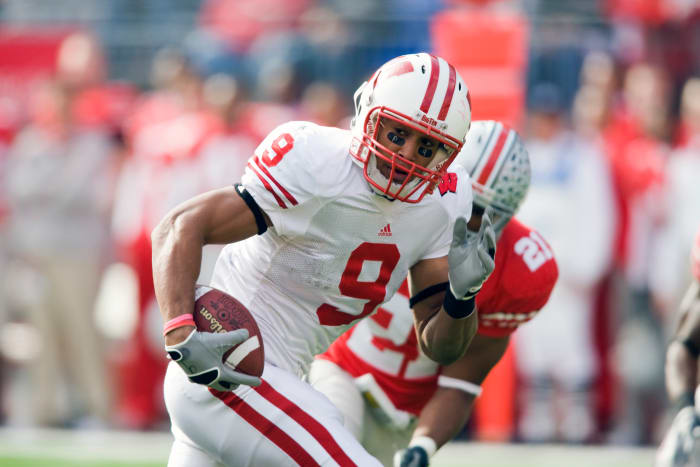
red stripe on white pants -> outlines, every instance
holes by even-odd
[[[257,411],[238,396],[231,392],[222,392],[210,389],[211,393],[225,404],[232,409],[242,418],[293,459],[298,464],[302,466],[319,466],[320,464],[314,460],[312,456],[304,450],[305,449],[279,427]]]
[[[307,431],[330,456],[342,467],[358,467],[354,463],[337,443],[328,430],[317,420],[282,394],[277,391],[267,382],[263,380],[260,386],[253,388],[256,392],[288,416]],[[211,393],[231,408],[239,415],[302,466],[312,466],[319,465],[304,448],[281,429],[239,397],[233,393],[210,390]]]

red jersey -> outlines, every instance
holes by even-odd
[[[399,292],[368,319],[363,320],[339,337],[324,354],[317,356],[335,363],[355,377],[371,372],[396,408],[418,415],[436,390],[440,366],[421,353],[419,349],[408,302],[408,291],[405,281]],[[532,319],[547,301],[557,279],[558,271],[551,249],[537,232],[513,219],[505,227],[498,241],[495,269],[477,296],[476,302],[479,315],[479,334],[491,337],[508,336],[522,324]]]

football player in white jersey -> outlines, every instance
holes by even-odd
[[[341,413],[321,394],[300,379],[314,358],[355,321],[369,315],[396,292],[407,274],[413,295],[449,281],[446,292],[431,296],[415,307],[415,323],[422,351],[440,363],[451,363],[462,356],[476,331],[475,296],[494,267],[495,234],[487,216],[478,234],[466,231],[473,201],[468,174],[460,169],[448,191],[433,190],[462,146],[469,125],[471,112],[467,86],[452,66],[441,58],[424,53],[400,56],[384,65],[355,93],[355,114],[350,131],[293,121],[276,128],[255,150],[240,184],[203,194],[178,206],[165,217],[152,233],[155,289],[163,318],[166,350],[172,359],[165,378],[164,393],[175,439],[169,460],[169,466],[380,465],[344,427]],[[239,373],[221,362],[224,351],[248,338],[245,329],[222,334],[197,332],[191,319],[195,278],[199,275],[202,244],[226,243],[215,268],[212,285],[239,299],[254,316],[262,334],[266,361],[262,379]]]
[[[700,388],[698,377],[698,368],[700,352],[700,229],[698,229],[691,253],[691,266],[694,279],[691,283],[680,305],[680,318],[672,340],[667,349],[666,356],[665,381],[669,398],[673,403],[677,412],[657,452],[655,467],[682,467],[696,465],[700,462]]]
[[[498,238],[495,269],[476,298],[479,323],[478,332],[466,354],[455,363],[442,367],[422,354],[417,345],[410,308],[419,304],[425,294],[410,295],[405,287],[368,320],[363,320],[345,333],[314,361],[309,376],[310,383],[326,395],[344,413],[346,426],[384,466],[424,467],[437,449],[458,434],[467,421],[483,380],[505,353],[511,334],[521,325],[533,318],[548,299],[559,273],[550,248],[536,231],[512,218],[525,197],[530,181],[530,165],[526,149],[515,131],[496,121],[473,121],[463,149],[449,170],[464,167],[470,173],[474,195],[474,211],[469,222],[470,229],[477,229],[485,208],[494,209],[494,223]]]

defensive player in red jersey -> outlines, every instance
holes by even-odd
[[[680,305],[680,318],[673,339],[668,347],[666,355],[665,381],[669,398],[676,408],[677,413],[657,453],[656,467],[680,467],[688,465],[697,465],[700,460],[700,401],[700,389],[698,378],[698,358],[700,354],[700,228],[696,235],[691,254],[691,264],[693,279]]]
[[[473,213],[467,227],[478,231],[484,209],[492,210],[498,239],[495,269],[476,298],[479,321],[478,332],[465,356],[455,363],[441,367],[424,356],[417,346],[410,309],[430,295],[424,293],[408,298],[408,289],[404,286],[397,295],[368,320],[359,323],[342,336],[313,363],[309,377],[310,382],[333,401],[345,415],[345,424],[372,454],[386,465],[407,466],[427,466],[431,455],[460,431],[467,421],[475,399],[481,392],[480,384],[505,352],[511,335],[518,327],[533,318],[548,299],[558,276],[558,270],[550,248],[537,232],[512,218],[525,197],[530,181],[530,167],[527,151],[516,132],[495,121],[474,122],[461,152],[453,164],[466,168],[471,177],[474,199]],[[441,193],[449,192],[452,181],[450,173],[439,188]]]

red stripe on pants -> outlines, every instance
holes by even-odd
[[[302,466],[319,466],[319,464],[299,444],[280,428],[250,406],[242,399],[232,392],[222,392],[210,389],[211,393],[232,409],[240,416],[293,459],[298,464]]]
[[[356,464],[350,459],[323,425],[306,412],[273,388],[264,380],[261,385],[253,389],[274,405],[278,407],[299,424],[304,427],[341,467],[356,467]]]

